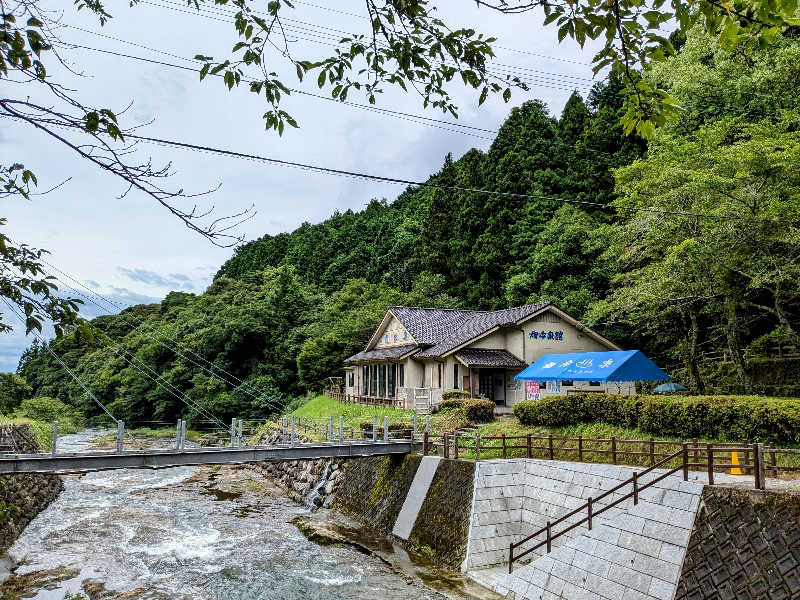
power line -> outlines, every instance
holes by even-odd
[[[582,65],[589,65],[589,62],[581,61],[537,53],[532,51],[519,49],[497,45],[496,48],[516,53],[525,54],[554,61],[564,62]],[[294,3],[304,5],[331,12],[368,20],[370,19],[363,15],[305,1],[297,0],[293,0]]]
[[[591,87],[586,84],[582,86],[569,86],[570,82],[566,82],[561,79],[562,75],[558,75],[556,80],[549,76],[533,75],[530,81],[522,81],[530,87],[543,87],[560,90],[571,91],[577,88],[584,91]],[[142,3],[178,12],[189,14],[193,16],[224,22],[230,22],[230,20],[202,12],[209,9],[191,10],[185,10],[182,5],[169,5],[170,0],[161,0],[157,2],[150,0],[142,0]],[[319,39],[299,38],[305,41],[338,47],[338,42],[329,35],[321,32],[309,32],[306,28],[288,25],[283,26],[285,30],[291,33],[298,32],[315,37]],[[516,75],[500,68],[497,72],[486,71],[501,80],[503,75]],[[447,64],[453,65],[456,63],[444,61]],[[561,84],[568,87],[563,87],[557,84]],[[587,83],[592,80],[586,79]]]
[[[88,396],[116,423],[120,423],[110,412],[103,403],[99,401],[96,397],[81,380],[63,361],[59,356],[41,336],[34,331],[30,332],[37,338],[53,357],[68,373],[79,385]],[[6,298],[0,297],[12,313],[16,315],[20,321],[25,327],[25,319],[11,304]]]
[[[612,209],[630,213],[645,212],[655,214],[722,220],[751,221],[760,220],[797,225],[795,221],[776,219],[759,219],[752,217],[733,214],[715,214],[663,209],[651,207],[614,207],[603,203],[538,194],[523,193],[457,186],[449,186],[430,181],[420,181],[328,167],[258,155],[191,143],[131,134],[124,134],[127,138],[153,144],[259,162],[325,174],[406,186],[412,186],[521,199],[550,201],[558,203],[571,204],[605,210]],[[29,120],[69,129],[82,129],[78,126],[30,116]],[[26,121],[17,115],[0,114],[7,118]]]
[[[141,329],[144,336],[155,342],[214,377],[235,388],[239,388],[244,393],[254,400],[260,400],[275,410],[282,408],[264,399],[265,393],[242,380],[187,348],[168,336],[164,335],[160,336],[170,341],[207,364],[212,368],[210,369],[200,364],[183,354],[174,347],[167,344]],[[121,311],[123,307],[117,303],[90,289],[81,282],[44,259],[39,259],[44,263],[62,275],[85,289],[91,294],[100,298],[110,306],[114,307]],[[52,276],[64,286],[103,310],[108,310],[108,307],[104,307],[95,300],[65,282],[50,272]],[[155,332],[155,328],[148,325],[144,319],[139,319],[131,315],[132,320],[140,322],[135,326],[122,315],[118,313],[118,317],[135,331],[144,325],[150,332]],[[233,382],[213,372],[214,368],[234,380]]]
[[[375,107],[346,101],[340,101],[332,98],[302,90],[289,88],[291,92],[331,102],[382,114],[403,120],[453,133],[458,133],[471,136],[480,139],[492,141],[494,138],[475,133],[469,130],[482,131],[489,133],[497,133],[497,130],[490,130],[468,125],[455,123],[447,121],[440,121],[427,117],[379,107]],[[161,66],[199,73],[201,69],[134,55],[77,44],[69,44],[73,47],[133,60],[154,64]],[[448,124],[448,126],[438,125],[439,122]],[[253,81],[245,77],[243,81]],[[464,130],[455,129],[452,127],[458,127]],[[222,78],[221,74],[215,75]]]

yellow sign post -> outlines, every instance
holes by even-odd
[[[733,466],[730,471],[730,475],[743,475],[742,470],[738,466],[739,465],[738,454],[736,451],[731,451],[731,464],[737,466]]]

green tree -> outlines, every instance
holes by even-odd
[[[11,414],[24,400],[30,398],[32,393],[32,388],[24,378],[16,374],[8,373],[0,373],[0,414],[7,415]]]

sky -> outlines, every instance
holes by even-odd
[[[421,181],[440,169],[446,152],[458,157],[473,147],[487,150],[492,134],[467,135],[456,127],[434,127],[300,94],[287,97],[284,108],[299,121],[299,129],[288,128],[282,137],[263,126],[264,100],[242,87],[228,91],[216,77],[200,82],[198,73],[99,52],[106,50],[164,62],[196,67],[189,59],[195,55],[226,56],[237,39],[228,7],[212,7],[198,14],[182,0],[142,0],[132,8],[127,0],[104,3],[114,17],[102,27],[90,12],[73,10],[70,3],[40,0],[61,16],[60,39],[73,45],[60,51],[72,69],[51,65],[49,74],[87,103],[119,111],[124,124],[142,126],[138,134],[312,164]],[[126,191],[122,182],[82,160],[73,151],[35,131],[28,124],[0,120],[0,154],[4,163],[21,162],[38,174],[40,191],[64,183],[48,195],[6,199],[4,232],[11,238],[51,251],[47,261],[111,302],[85,306],[84,314],[89,317],[140,302],[156,302],[172,290],[201,293],[234,249],[215,247],[144,194]],[[332,176],[143,143],[136,151],[139,158],[170,167],[169,187],[193,193],[216,190],[191,202],[222,217],[253,206],[256,215],[236,230],[248,240],[292,230],[304,222],[320,222],[336,210],[361,209],[373,198],[394,199],[403,189],[395,185]],[[459,106],[458,122],[496,131],[514,106],[535,97],[544,101],[557,116],[574,88],[585,94],[592,83],[591,48],[582,49],[569,38],[559,45],[555,27],[542,27],[542,14],[503,15],[468,0],[447,0],[436,5],[442,19],[450,25],[470,27],[497,38],[492,72],[513,72],[530,83],[530,92],[516,90],[508,104],[493,96],[479,107],[476,92],[457,83],[449,87]],[[369,33],[364,2],[317,0],[286,9],[287,36],[293,55],[311,60],[329,56],[341,32]],[[377,106],[438,119],[453,120],[432,109],[424,109],[420,96],[388,88],[378,99]],[[18,329],[0,336],[0,371],[15,371],[21,351],[33,340]],[[300,83],[280,56],[274,53],[271,65],[290,87],[321,95],[314,76]],[[365,105],[365,98],[351,94],[347,100]]]

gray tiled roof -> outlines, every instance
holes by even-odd
[[[346,359],[345,363],[354,363],[364,361],[398,358],[404,356],[418,348],[418,344],[404,344],[402,345],[377,348],[360,352]]]
[[[431,347],[419,353],[417,358],[432,358],[441,356],[498,326],[514,324],[551,304],[550,302],[528,305],[495,311],[473,311],[471,317],[452,328],[449,334],[438,341]]]
[[[402,324],[416,342],[422,345],[434,345],[439,343],[455,330],[474,317],[479,311],[442,309],[397,306],[393,306],[388,308]]]
[[[455,356],[465,364],[470,367],[497,367],[520,368],[525,367],[526,363],[507,350],[495,349],[466,348],[456,352]]]

